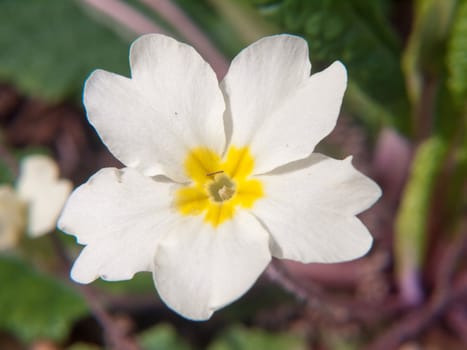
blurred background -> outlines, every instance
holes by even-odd
[[[337,128],[319,146],[320,151],[340,159],[353,154],[356,167],[379,183],[385,193],[378,203],[360,216],[375,237],[374,247],[366,257],[350,263],[327,265],[274,261],[247,296],[215,314],[209,322],[190,322],[169,311],[158,299],[150,274],[139,274],[131,281],[115,283],[98,281],[82,287],[69,280],[69,265],[81,249],[73,239],[57,231],[33,240],[26,234],[27,218],[12,231],[16,238],[3,245],[11,219],[12,201],[0,195],[0,349],[69,350],[125,349],[224,350],[300,349],[339,350],[368,349],[467,349],[467,185],[467,139],[465,133],[467,114],[467,0],[237,0],[0,0],[0,185],[14,188],[22,159],[33,154],[48,154],[58,163],[61,176],[78,185],[103,166],[121,166],[109,153],[86,120],[81,101],[83,83],[92,70],[99,68],[129,76],[128,51],[130,42],[141,34],[151,32],[165,33],[194,46],[222,78],[231,60],[244,46],[264,36],[282,32],[300,35],[308,41],[314,73],[338,59],[348,68],[349,83]]]

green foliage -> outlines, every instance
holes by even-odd
[[[12,168],[16,167],[16,164],[10,164],[16,160],[14,159],[8,160],[9,155],[4,153],[8,152],[5,145],[3,130],[0,130],[0,146],[6,149],[0,151],[0,184],[11,184],[14,180],[15,174]]]
[[[411,34],[408,45],[404,53],[403,62],[403,66],[405,71],[409,95],[414,106],[417,106],[421,97],[424,83],[426,78],[432,79],[437,78],[443,69],[444,65],[445,42],[450,30],[453,15],[455,11],[457,0],[447,0],[443,1],[433,0],[417,0],[415,8],[415,19],[414,28]]]
[[[251,290],[239,300],[222,310],[222,317],[229,322],[247,322],[254,315],[262,312],[271,308],[277,307],[280,305],[289,305],[294,303],[295,299],[290,294],[274,285],[268,284],[263,284],[259,283],[253,290]]]
[[[408,106],[403,76],[400,65],[400,48],[395,36],[386,20],[387,1],[379,1],[356,0],[352,1],[330,0],[303,1],[297,0],[283,0],[272,10],[268,8],[266,15],[277,22],[286,31],[304,36],[309,41],[312,62],[326,65],[335,60],[342,60],[348,69],[350,83],[346,98],[347,105],[352,112],[374,128],[385,122],[391,124],[407,134],[410,130]]]
[[[164,350],[168,349],[175,350],[189,350],[190,346],[181,339],[177,334],[173,327],[167,324],[160,324],[140,334],[139,338],[139,342],[143,350]]]
[[[400,274],[407,268],[413,268],[418,269],[423,262],[427,243],[427,229],[432,195],[435,183],[443,163],[447,148],[444,140],[438,137],[432,137],[419,146],[412,164],[411,174],[403,194],[402,202],[396,220],[396,229],[395,244],[397,267]]]
[[[27,94],[43,98],[51,102],[58,102],[65,98],[72,97],[76,98],[80,96],[84,80],[95,68],[102,68],[112,71],[126,74],[128,70],[127,55],[128,45],[111,32],[98,24],[84,14],[82,8],[73,1],[51,0],[20,0],[0,0],[0,7],[0,79],[11,83]]]
[[[303,350],[307,349],[305,338],[288,333],[272,333],[257,329],[249,329],[238,326],[233,326],[222,333],[208,346],[207,350],[281,350],[285,349],[290,350]],[[167,349],[180,350],[189,350],[193,348],[181,338],[173,327],[167,324],[160,324],[140,334],[139,338],[139,342],[143,350],[163,350]]]
[[[467,189],[465,185],[467,177],[467,137],[465,137],[465,129],[463,143],[456,151],[454,157],[454,169],[447,192],[447,216],[446,221],[448,225],[448,230],[451,229],[454,233],[457,229],[457,225],[461,224],[462,219],[465,215],[465,209],[467,206]]]
[[[262,18],[251,4],[243,0],[238,1],[224,0],[210,0],[210,2],[215,9],[220,13],[225,22],[232,26],[235,31],[242,40],[244,44],[249,44],[265,36],[274,34],[278,31],[273,25]]]
[[[461,103],[465,105],[467,97],[467,0],[461,0],[458,6],[458,10],[455,16],[450,39],[448,43],[447,62],[449,76],[448,85],[455,98]]]
[[[14,179],[14,175],[8,164],[3,160],[5,159],[0,158],[0,185],[3,184],[10,184],[12,183]]]
[[[233,327],[222,333],[224,334],[208,347],[208,350],[281,350],[285,349],[290,350],[303,350],[307,349],[305,339],[302,337],[284,333],[271,333],[257,329],[247,329],[240,327]]]
[[[444,231],[448,234],[455,233],[456,227],[462,219],[465,213],[467,194],[467,190],[465,184],[467,177],[467,101],[465,97],[461,99],[449,89],[449,76],[447,81],[444,79],[440,85],[436,109],[434,124],[434,129],[436,136],[443,139],[448,148],[446,156],[448,166],[444,169],[445,181],[449,184],[443,193],[443,197],[444,208],[438,212],[438,221],[443,223]]]
[[[453,71],[462,76],[462,70],[467,68],[467,41],[462,37],[462,26],[463,14],[457,0],[438,1],[434,0],[418,0],[415,4],[415,16],[414,27],[407,46],[403,56],[403,65],[410,97],[412,103],[414,124],[418,122],[421,136],[431,127],[437,135],[449,142],[455,140],[455,136],[462,124],[462,114],[465,103],[465,95],[462,99],[462,89],[459,84],[460,80],[453,77]]]
[[[110,283],[99,278],[95,283],[98,287],[104,289],[110,293],[117,294],[127,294],[129,293],[134,295],[143,294],[154,293],[154,299],[157,300],[157,294],[155,290],[153,279],[150,273],[145,272],[141,272],[136,274],[130,281],[114,281]]]
[[[40,338],[45,338],[55,340],[61,340],[68,334],[70,325],[78,318],[84,315],[87,311],[85,303],[72,289],[49,277],[35,271],[25,264],[15,259],[0,256],[0,280],[2,284],[0,291],[0,329],[11,332],[24,341],[29,341]]]
[[[83,343],[76,343],[71,346],[66,348],[66,350],[98,350],[102,349],[101,347],[94,345]]]

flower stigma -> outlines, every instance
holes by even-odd
[[[221,202],[226,201],[232,198],[235,193],[235,184],[228,176],[224,175],[222,170],[222,173],[216,173],[212,181],[207,185],[207,189],[210,196],[213,201],[217,202]]]
[[[263,185],[259,180],[250,177],[254,167],[254,160],[248,147],[238,148],[232,145],[227,152],[224,160],[215,152],[206,147],[193,148],[188,154],[184,162],[185,170],[191,180],[190,184],[181,188],[176,191],[175,202],[178,211],[183,215],[204,215],[204,221],[216,227],[224,222],[233,218],[237,208],[251,208],[256,200],[264,196]]]

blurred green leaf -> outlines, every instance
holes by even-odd
[[[5,159],[0,158],[0,184],[12,184],[12,183],[14,179],[14,175],[8,164],[3,160]]]
[[[412,165],[410,176],[405,188],[397,216],[395,225],[395,243],[396,267],[400,278],[408,271],[414,270],[418,271],[424,260],[426,248],[428,243],[427,231],[433,190],[444,160],[447,149],[445,141],[441,137],[434,136],[420,145],[417,150]]]
[[[467,97],[467,0],[461,0],[458,5],[458,9],[453,22],[452,33],[448,43],[447,59],[448,79],[448,85],[453,95],[457,98],[459,102],[465,105]]]
[[[128,68],[127,54],[128,50],[128,45],[113,33],[95,22],[84,13],[82,9],[75,1],[47,0],[38,1],[34,0],[0,0],[0,76],[0,80],[9,81],[25,93],[45,99],[51,102],[57,102],[69,97],[79,98],[85,78],[96,68],[102,68],[115,72],[127,74]]]
[[[453,171],[447,191],[447,199],[446,216],[447,230],[452,230],[452,232],[456,232],[457,230],[456,226],[460,224],[462,219],[465,215],[465,209],[467,206],[467,188],[465,185],[467,177],[467,137],[464,136],[462,143],[458,149],[454,151],[453,167]],[[464,134],[465,132],[465,126],[464,124]]]
[[[268,7],[266,15],[277,22],[285,31],[304,36],[309,43],[312,62],[315,66],[326,65],[335,60],[342,60],[347,68],[351,85],[346,95],[347,108],[374,129],[382,124],[392,124],[400,131],[406,134],[410,132],[409,109],[400,62],[401,53],[400,46],[387,20],[387,2],[382,0],[369,1],[365,0],[344,1],[338,0],[317,0],[313,1],[283,0],[273,8]]]
[[[248,291],[244,296],[234,303],[229,305],[220,311],[222,318],[231,323],[236,322],[246,322],[255,315],[271,309],[272,308],[277,308],[282,306],[286,307],[292,305],[296,302],[295,298],[285,291],[284,289],[280,288],[273,284],[263,283],[257,283],[254,288]]]
[[[210,350],[281,350],[285,349],[290,350],[306,350],[307,346],[304,337],[285,333],[271,333],[257,329],[248,329],[237,326],[234,326],[225,332],[207,348]]]
[[[322,335],[325,339],[326,344],[327,344],[329,349],[336,350],[359,350],[363,348],[363,344],[359,343],[357,340],[350,337],[346,337],[338,333],[339,332],[334,333],[331,331]]]
[[[217,10],[222,16],[225,22],[229,23],[245,44],[249,44],[265,36],[275,34],[277,33],[277,29],[270,23],[266,21],[256,12],[254,7],[250,4],[244,1],[232,0],[208,0]]]
[[[85,343],[76,343],[71,346],[66,348],[66,350],[98,350],[102,349],[102,348],[96,345],[89,344]]]
[[[177,334],[174,328],[167,324],[160,324],[140,334],[139,338],[139,342],[141,346],[144,350],[188,350],[192,348],[181,338]]]
[[[0,291],[0,329],[11,332],[25,341],[29,341],[39,338],[45,338],[55,340],[60,340],[67,336],[72,322],[87,313],[87,308],[84,302],[71,288],[48,276],[42,274],[16,259],[0,256],[0,280],[2,284]]]
[[[423,87],[427,78],[438,78],[444,67],[445,43],[450,30],[453,16],[457,4],[457,0],[419,0],[415,2],[415,14],[414,27],[410,36],[408,44],[403,56],[403,67],[405,72],[409,96],[413,105],[418,107],[422,93]]]
[[[442,74],[441,78],[438,80],[436,88],[436,93],[433,97],[434,101],[420,101],[420,104],[426,108],[426,103],[431,103],[433,116],[425,116],[432,124],[432,128],[435,133],[453,147],[459,137],[462,137],[462,130],[465,126],[466,120],[464,115],[467,110],[463,112],[461,104],[457,103],[455,98],[449,90],[447,78],[447,74]]]
[[[114,281],[110,283],[107,281],[100,279],[94,282],[96,286],[109,292],[115,294],[131,294],[136,295],[141,294],[145,295],[150,294],[154,294],[154,301],[157,302],[157,294],[155,290],[153,279],[150,273],[145,272],[141,272],[136,274],[130,281]]]
[[[15,176],[14,172],[15,172],[17,167],[16,160],[14,156],[10,155],[10,151],[6,145],[5,138],[3,130],[0,129],[0,148],[1,146],[0,153],[0,184],[12,184],[14,180]]]

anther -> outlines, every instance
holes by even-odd
[[[218,171],[212,172],[211,173],[207,173],[206,176],[210,177],[211,176],[215,176],[213,175],[224,173],[224,171],[222,170]]]

